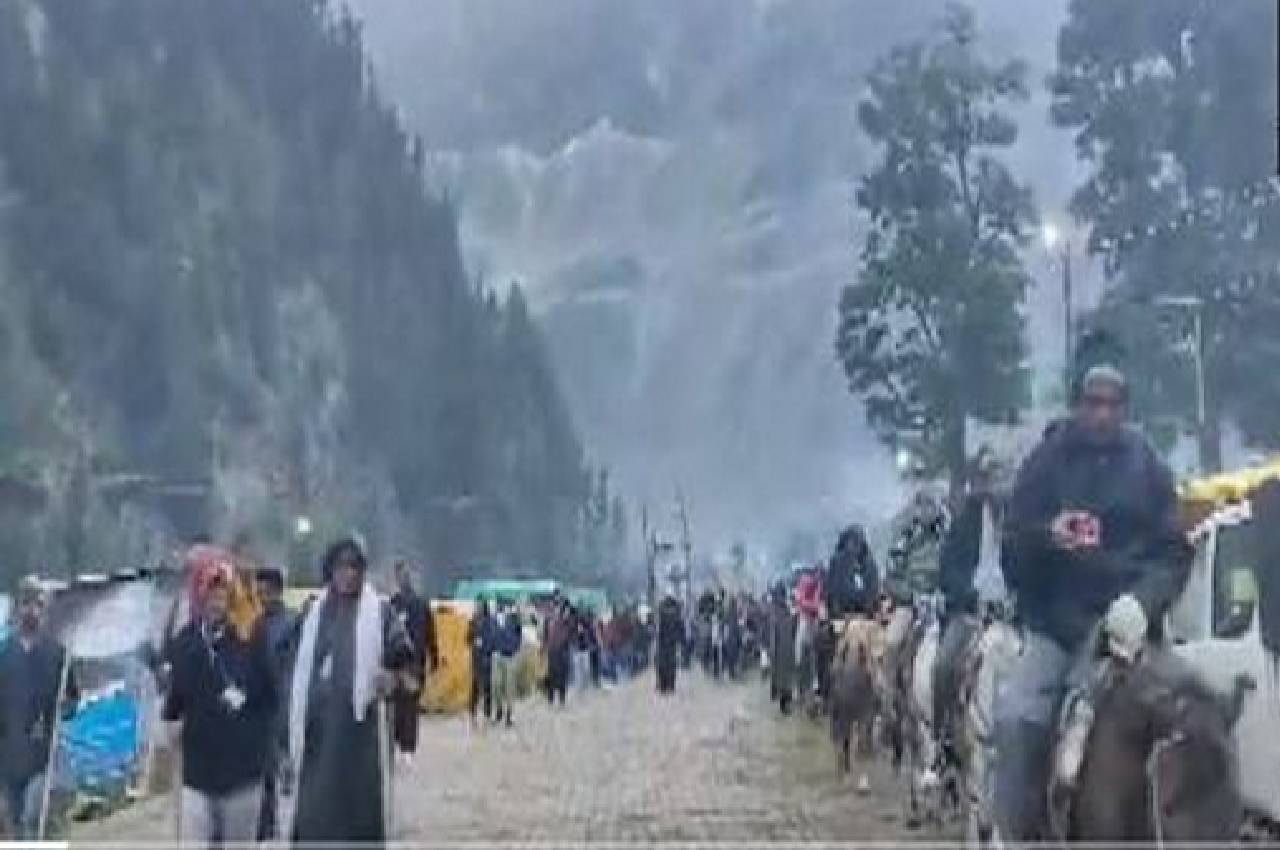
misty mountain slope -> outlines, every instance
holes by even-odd
[[[6,396],[0,419],[0,570],[95,570],[154,563],[176,542],[207,532],[224,543],[243,533],[261,557],[311,573],[320,545],[337,535],[361,531],[376,558],[419,555],[441,576],[478,563],[572,567],[587,481],[581,447],[523,295],[489,296],[475,289],[462,260],[454,208],[425,189],[423,156],[373,84],[356,25],[333,4],[311,0],[13,0],[0,4],[0,112],[23,119],[0,122],[0,366]],[[312,540],[293,533],[300,515],[311,520]]]
[[[864,71],[892,44],[920,33],[942,13],[943,2],[889,3],[867,0],[647,0],[637,3],[582,0],[512,3],[489,0],[358,0],[379,77],[434,153],[432,174],[459,199],[465,253],[490,281],[521,279],[543,318],[569,403],[591,444],[617,471],[629,495],[654,503],[668,500],[677,483],[690,493],[702,541],[723,546],[736,537],[777,548],[796,528],[827,531],[850,518],[884,516],[900,496],[890,462],[866,428],[833,357],[836,295],[856,274],[857,249],[852,184],[871,153],[859,140],[854,113]],[[1029,54],[1033,88],[1048,69],[1061,3],[1045,3],[1030,17],[1023,2],[992,0],[977,5],[995,52]],[[1039,92],[1026,111],[1032,127],[1016,158],[1055,201],[1064,196],[1071,155],[1069,143],[1046,131],[1044,103]]]

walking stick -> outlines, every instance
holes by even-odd
[[[172,755],[172,762],[173,767],[171,782],[172,787],[171,791],[174,811],[175,839],[175,846],[181,846],[183,832],[182,779],[183,772],[182,767],[182,749],[180,741],[173,744]]]
[[[395,829],[395,760],[389,728],[388,708],[389,702],[386,698],[378,698],[378,729],[381,758],[385,760],[386,768],[382,771],[386,782],[384,793],[384,818],[386,822],[386,838],[391,840]]]
[[[37,831],[37,840],[44,840],[51,799],[52,781],[57,762],[57,753],[62,724],[62,705],[68,681],[69,669],[71,661],[70,652],[64,650],[59,677],[59,684],[54,707],[54,718],[50,741],[49,754],[45,770],[45,778]]]

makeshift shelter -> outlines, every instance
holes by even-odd
[[[1191,527],[1208,517],[1217,508],[1244,501],[1266,482],[1280,479],[1280,458],[1276,458],[1260,465],[1198,478],[1191,478],[1181,482],[1178,493],[1180,513],[1184,526]]]
[[[475,600],[481,597],[491,600],[502,598],[521,604],[535,601],[552,596],[561,589],[559,583],[553,580],[489,579],[464,579],[455,584],[453,598],[457,600]]]
[[[564,596],[577,608],[585,609],[599,615],[605,614],[609,607],[608,595],[603,589],[587,587],[568,587],[563,589]]]
[[[449,714],[465,711],[469,708],[471,685],[471,652],[467,637],[472,608],[471,603],[444,600],[431,602],[437,644],[441,665],[427,677],[420,705],[426,712]]]

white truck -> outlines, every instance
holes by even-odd
[[[1206,508],[1189,534],[1197,552],[1183,592],[1166,617],[1166,632],[1177,652],[1195,667],[1207,683],[1227,694],[1240,674],[1247,675],[1257,686],[1245,696],[1243,712],[1235,728],[1239,759],[1239,779],[1246,806],[1255,817],[1272,827],[1280,823],[1280,669],[1275,655],[1263,644],[1259,607],[1260,569],[1276,566],[1254,563],[1258,556],[1250,539],[1252,515],[1248,492],[1259,480],[1255,469],[1248,474],[1201,480],[1196,497]],[[1227,497],[1211,498],[1215,487]]]

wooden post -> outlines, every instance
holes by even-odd
[[[58,747],[62,724],[62,706],[68,681],[71,658],[70,652],[64,649],[59,678],[59,684],[55,702],[53,724],[50,740],[48,761],[45,770],[45,778],[38,823],[37,840],[44,840],[50,805],[53,775],[56,769]]]

